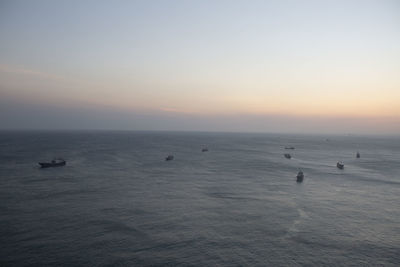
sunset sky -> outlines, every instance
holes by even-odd
[[[81,129],[226,131],[400,134],[400,1],[151,1],[30,1],[0,0],[0,129]]]

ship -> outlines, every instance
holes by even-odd
[[[58,167],[67,165],[66,164],[66,161],[63,159],[54,159],[50,162],[41,162],[37,163],[42,167],[40,168]]]
[[[291,155],[288,153],[286,153],[284,154],[285,158],[290,159],[291,159]]]
[[[164,159],[167,161],[173,160],[174,158],[174,156],[173,155],[169,155]]]
[[[304,177],[304,175],[302,171],[299,171],[296,177],[297,177],[297,180],[296,181],[300,183],[301,182],[303,181]]]
[[[336,164],[337,168],[342,169],[344,168],[344,164],[340,162],[337,162],[337,166]]]

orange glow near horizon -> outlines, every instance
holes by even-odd
[[[10,67],[0,69],[0,77],[11,90],[4,91],[5,94],[30,101],[72,107],[81,105],[131,111],[135,112],[150,111],[199,115],[232,115],[236,114],[251,115],[266,115],[328,117],[400,117],[400,90],[395,90],[395,81],[383,83],[378,91],[376,84],[366,85],[366,81],[358,82],[362,85],[356,86],[354,81],[348,83],[353,87],[345,87],[345,80],[338,84],[330,84],[324,81],[318,84],[302,83],[296,84],[295,81],[270,82],[260,81],[258,85],[254,80],[248,83],[254,87],[247,87],[244,81],[239,79],[239,83],[218,84],[214,88],[213,83],[196,85],[193,81],[180,84],[174,84],[166,82],[137,83],[127,80],[123,82],[105,79],[99,82],[93,83],[83,82],[37,71],[17,69],[14,73]]]

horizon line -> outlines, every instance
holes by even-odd
[[[215,134],[251,134],[282,135],[306,135],[329,136],[335,136],[364,137],[378,136],[387,137],[400,137],[400,134],[388,133],[329,133],[315,132],[294,132],[272,131],[228,131],[214,130],[216,131],[209,130],[205,131],[195,130],[153,130],[144,130],[122,129],[105,129],[97,128],[99,129],[82,128],[68,129],[34,128],[11,128],[1,129],[0,127],[0,133],[3,132],[126,132],[149,133],[192,133]]]

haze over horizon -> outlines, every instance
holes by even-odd
[[[0,1],[0,129],[92,129],[263,132],[385,134],[400,135],[400,2],[396,1],[120,1],[6,1]]]

